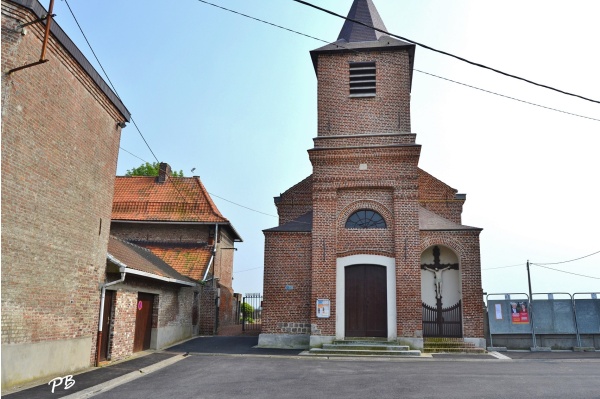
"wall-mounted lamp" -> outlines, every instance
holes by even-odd
[[[126,123],[124,122],[118,122],[117,125],[117,127],[124,128],[126,127]]]

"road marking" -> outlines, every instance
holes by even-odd
[[[504,360],[512,360],[511,358],[500,353],[495,351],[491,351],[493,352],[487,352],[491,355],[497,358],[497,359]]]
[[[114,379],[97,385],[64,397],[62,399],[86,399],[107,391],[136,379],[144,376],[180,361],[186,358],[188,355],[178,355],[147,367],[137,370]]]

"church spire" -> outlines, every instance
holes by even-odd
[[[371,28],[349,20],[346,20],[339,35],[338,40],[344,40],[349,43],[352,42],[359,42],[378,41],[380,37],[386,35],[381,32],[374,29],[375,28],[387,31],[387,30],[372,0],[354,0],[348,15],[348,18],[369,26],[373,28]]]

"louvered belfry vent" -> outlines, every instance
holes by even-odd
[[[349,71],[350,73],[350,79],[349,83],[350,89],[350,97],[374,97],[376,94],[376,66],[375,62],[351,62]]]

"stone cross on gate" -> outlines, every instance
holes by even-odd
[[[452,269],[453,270],[458,270],[459,266],[457,263],[453,264],[440,264],[440,250],[438,246],[433,247],[434,264],[422,264],[421,269],[428,271],[433,273],[434,277],[434,283],[436,294],[436,298],[441,304],[442,292],[442,287],[443,279],[442,275],[444,271]]]

